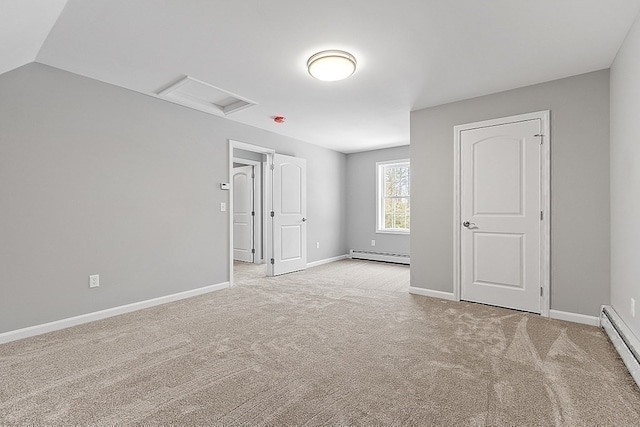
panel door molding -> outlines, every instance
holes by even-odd
[[[454,200],[454,298],[549,315],[549,240],[550,236],[549,195],[550,180],[549,161],[550,154],[549,111],[539,112],[454,127]]]

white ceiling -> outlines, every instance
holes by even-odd
[[[34,61],[41,47],[68,0],[0,0],[0,74]]]
[[[153,96],[185,74],[259,103],[228,118],[346,153],[409,143],[409,111],[609,67],[640,8],[640,0],[324,0],[320,2],[293,0],[69,0],[37,57],[36,61]],[[358,59],[358,71],[346,81],[328,83],[315,80],[306,73],[306,61],[313,53],[326,49],[349,50]],[[65,3],[46,0],[0,2],[4,9],[5,4],[28,3],[28,17],[18,16],[15,21],[34,21],[44,5]],[[272,116],[287,116],[285,124],[274,124]],[[4,10],[0,23],[5,24]]]

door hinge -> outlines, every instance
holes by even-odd
[[[273,265],[275,263],[274,258],[271,258],[270,261],[271,264]]]
[[[540,295],[542,298],[543,294],[543,287],[540,287]]]
[[[274,217],[275,215],[274,211],[271,211],[270,214],[271,217]]]
[[[539,137],[541,138],[540,141],[541,146],[543,143],[544,137],[543,139],[544,135],[542,134],[537,134],[535,135],[533,136],[535,137]]]
[[[273,164],[271,164],[270,167],[271,170],[274,170],[275,169],[275,165]]]
[[[255,211],[252,211],[251,214],[253,216],[255,216]]]
[[[544,215],[543,211],[540,211],[540,219],[541,221],[544,220]]]
[[[255,254],[256,252],[255,248],[254,247],[251,251],[252,254]]]
[[[255,175],[256,174],[252,173],[251,178],[254,179],[255,179]]]

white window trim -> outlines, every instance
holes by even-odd
[[[410,230],[400,229],[391,229],[381,228],[383,216],[383,200],[380,193],[381,192],[383,176],[380,172],[382,166],[401,164],[410,164],[410,159],[399,159],[395,160],[392,160],[376,162],[376,233],[381,234],[410,235]],[[408,197],[411,198],[411,193]]]

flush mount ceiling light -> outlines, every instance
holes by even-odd
[[[336,81],[345,79],[353,74],[356,68],[356,61],[355,57],[347,52],[338,50],[328,50],[317,53],[310,57],[307,63],[308,71],[311,76],[322,81]]]

